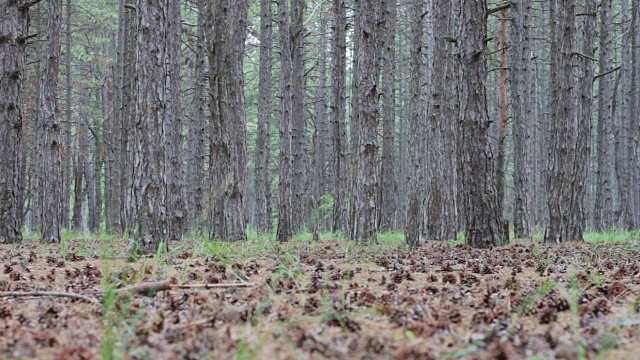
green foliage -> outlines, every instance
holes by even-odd
[[[589,232],[584,234],[584,240],[593,243],[599,243],[622,242],[627,242],[636,239],[640,239],[640,231],[630,231],[622,229],[613,228],[605,232],[600,233],[594,232]]]

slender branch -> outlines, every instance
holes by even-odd
[[[578,52],[573,52],[570,54],[581,57],[594,61],[598,61],[597,59],[588,55]]]
[[[202,289],[223,288],[246,287],[251,287],[255,286],[255,283],[229,283],[211,284],[207,283],[199,284],[177,285],[170,286],[173,288],[184,289]]]
[[[509,2],[504,2],[506,3],[498,4],[496,7],[487,9],[487,16],[495,13],[500,11],[511,7],[511,3]]]
[[[19,37],[18,40],[20,42],[26,41],[27,40],[38,36],[40,34],[38,33],[33,33],[35,34],[30,34],[25,36]]]
[[[89,297],[81,294],[75,293],[64,292],[46,291],[24,291],[26,292],[18,291],[0,291],[0,297],[65,297],[77,299],[81,300],[97,305],[102,305],[101,302],[94,298]]]
[[[209,283],[197,284],[186,284],[182,285],[176,284],[172,284],[170,280],[166,280],[162,281],[141,283],[122,288],[115,291],[118,294],[127,293],[145,295],[152,295],[160,291],[175,289],[204,289],[225,288],[248,287],[256,286],[252,283],[231,283],[213,284]]]
[[[27,10],[31,7],[37,4],[43,0],[33,0],[31,1],[19,6],[18,9],[18,10],[23,11]]]
[[[610,70],[600,74],[596,75],[593,80],[595,81],[597,79],[604,76],[617,71],[617,70],[621,69],[621,66],[618,66]]]

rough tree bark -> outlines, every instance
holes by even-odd
[[[247,167],[246,120],[245,109],[243,63],[247,24],[248,5],[246,0],[223,0],[210,5],[211,23],[211,32],[208,38],[209,44],[210,86],[211,140],[210,144],[211,152],[210,168],[211,172],[212,215],[210,226],[210,238],[228,241],[246,240],[246,221],[245,210]]]
[[[25,77],[25,56],[26,38],[29,26],[29,8],[22,8],[28,1],[2,1],[0,5],[0,243],[21,243],[22,237],[23,200],[24,179],[21,168],[21,158],[24,102],[23,91],[23,84]]]
[[[332,130],[332,160],[334,176],[333,193],[334,197],[333,218],[333,232],[348,233],[348,208],[347,195],[349,178],[348,174],[349,164],[349,146],[346,131],[346,37],[347,25],[345,0],[334,0],[332,9],[334,18],[333,29],[332,58],[332,92],[331,96]]]
[[[552,0],[550,4],[551,18],[551,53],[550,76],[551,92],[550,100],[551,120],[548,171],[546,186],[548,200],[549,222],[545,231],[545,242],[582,241],[585,224],[585,210],[583,205],[586,174],[583,170],[588,162],[588,137],[584,136],[585,127],[590,130],[590,120],[583,106],[579,110],[578,105],[587,100],[591,102],[591,93],[587,95],[585,89],[579,87],[580,83],[574,79],[573,69],[579,70],[583,67],[578,61],[578,55],[574,53],[576,42],[576,2],[566,2],[559,0]],[[585,80],[588,74],[582,73],[579,78]],[[584,164],[578,164],[582,159]]]
[[[72,118],[71,114],[72,108],[72,84],[71,80],[72,76],[72,33],[71,26],[72,8],[73,6],[71,0],[66,0],[65,9],[66,7],[65,22],[65,115],[65,120],[63,125],[64,133],[64,140],[62,148],[63,154],[63,167],[61,217],[62,224],[62,228],[68,228],[69,224],[70,202],[71,178],[72,148],[73,150],[71,127],[72,129]]]
[[[611,131],[613,127],[612,109],[613,89],[613,74],[598,77],[598,106],[597,129],[597,164],[594,209],[594,230],[599,231],[606,230],[613,226],[613,198],[611,156]],[[613,12],[613,0],[602,0],[600,10],[599,69],[601,74],[611,71],[615,67],[611,27]]]
[[[165,175],[166,155],[163,146],[167,137],[166,111],[169,106],[165,89],[168,80],[166,67],[167,45],[163,40],[167,33],[167,1],[141,0],[138,5],[139,26],[137,40],[138,51],[137,62],[137,104],[135,113],[137,114],[135,140],[136,144],[135,175],[134,191],[136,199],[137,228],[135,238],[137,244],[143,251],[151,253],[156,252],[161,243],[166,243],[169,236],[167,206],[167,180]]]
[[[49,0],[48,5],[48,18],[46,30],[47,34],[47,47],[40,97],[39,115],[43,129],[45,146],[43,164],[43,185],[44,193],[41,211],[41,221],[40,228],[42,242],[61,242],[63,173],[61,147],[62,143],[60,117],[58,105],[57,88],[58,82],[61,41],[62,0]]]
[[[356,43],[354,48],[355,58],[357,63],[354,70],[354,100],[353,118],[357,126],[357,153],[353,154],[354,158],[357,163],[357,171],[353,196],[354,222],[351,226],[351,239],[365,243],[375,243],[377,239],[377,191],[378,183],[377,164],[378,156],[377,129],[379,121],[378,99],[380,90],[379,86],[381,38],[384,24],[381,18],[381,13],[384,8],[384,0],[356,0],[355,20],[357,24],[355,33]]]
[[[207,2],[204,0],[198,0],[198,15],[196,48],[196,55],[194,73],[194,92],[188,136],[189,152],[188,150],[187,177],[188,189],[187,193],[189,208],[188,215],[188,221],[192,229],[198,229],[202,223],[202,217],[205,200],[202,196],[205,189],[205,163],[206,159],[205,146],[206,134],[205,109],[208,99],[206,91],[206,45],[205,41],[206,23],[207,16],[206,11]]]
[[[485,247],[502,245],[508,242],[504,235],[493,173],[493,158],[488,139],[488,132],[490,121],[488,116],[486,94],[486,76],[487,72],[485,60],[485,44],[487,25],[487,6],[486,1],[463,0],[461,5],[459,46],[460,46],[459,82],[460,88],[460,122],[458,144],[459,163],[462,187],[462,194],[465,222],[465,240],[468,245],[475,247]]]
[[[413,248],[418,247],[421,230],[421,209],[423,204],[422,189],[424,179],[422,146],[423,127],[421,105],[421,83],[423,71],[422,62],[422,41],[424,29],[423,12],[423,1],[415,1],[411,9],[412,24],[411,28],[410,63],[411,72],[410,83],[409,136],[408,153],[410,154],[411,164],[409,175],[407,216],[405,232],[405,241]]]
[[[181,52],[182,31],[181,22],[180,1],[169,1],[166,15],[167,19],[167,74],[168,80],[166,92],[168,107],[166,111],[166,123],[167,134],[165,147],[166,157],[166,173],[168,185],[167,194],[169,237],[173,240],[179,240],[186,231],[186,201],[185,182],[183,150],[182,151],[184,138],[183,134],[181,80],[180,72],[182,63]]]
[[[383,107],[383,129],[382,133],[383,143],[382,160],[380,178],[381,185],[380,189],[381,195],[380,205],[379,226],[379,231],[389,231],[395,229],[395,219],[397,204],[396,159],[395,126],[395,114],[396,48],[395,44],[397,5],[395,0],[386,1],[386,9],[384,9],[385,27],[383,55],[382,79]]]
[[[452,54],[452,43],[446,39],[453,35],[453,22],[452,17],[453,5],[451,1],[441,1],[434,2],[434,42],[433,56],[431,68],[434,69],[431,80],[430,100],[427,115],[431,149],[429,153],[430,180],[429,187],[429,200],[427,204],[427,215],[425,228],[428,239],[450,240],[455,239],[457,218],[456,204],[455,134],[450,128],[455,125],[456,110],[454,105],[456,94],[453,78],[456,76]]]
[[[261,0],[260,31],[260,53],[259,86],[258,118],[256,143],[255,176],[256,220],[256,230],[260,233],[268,233],[272,231],[271,183],[269,173],[271,146],[272,89],[272,69],[273,65],[272,54],[273,37],[272,22],[273,12],[271,0]]]
[[[499,97],[498,95],[499,113],[498,135],[496,164],[496,188],[498,200],[498,212],[502,217],[505,222],[505,190],[506,176],[505,172],[507,151],[506,144],[507,139],[508,115],[507,82],[508,67],[507,50],[508,43],[507,24],[507,12],[505,8],[501,12],[498,47],[502,49],[499,52],[499,59],[500,67],[498,79]]]
[[[532,116],[533,105],[530,88],[534,88],[530,83],[533,76],[531,57],[530,22],[531,5],[531,0],[511,1],[510,15],[512,19],[510,31],[511,41],[509,49],[510,75],[510,89],[512,109],[514,160],[514,175],[513,224],[515,238],[526,238],[530,237],[529,210],[529,178],[528,174],[529,144],[529,130],[533,121]]]
[[[594,66],[596,35],[596,16],[581,16],[582,24],[583,35],[581,39],[581,53],[576,53],[578,65],[574,70],[573,77],[577,83],[576,87],[579,91],[576,101],[577,116],[575,124],[576,128],[574,169],[572,176],[574,180],[572,184],[571,202],[575,208],[586,209],[587,180],[590,175],[590,166],[592,118]],[[583,230],[586,225],[586,211],[575,211],[573,215],[571,222],[582,225]],[[585,0],[584,10],[588,14],[596,14],[598,6],[595,0]]]
[[[293,124],[292,113],[293,93],[292,84],[292,60],[291,56],[292,46],[289,34],[290,33],[289,18],[289,0],[278,0],[278,15],[280,46],[281,80],[281,97],[280,106],[281,115],[279,133],[280,138],[279,161],[279,177],[278,196],[279,200],[277,233],[276,237],[279,242],[285,242],[291,239],[293,233],[292,222],[292,196],[292,128]]]
[[[617,93],[620,99],[620,104],[614,112],[615,124],[615,167],[617,183],[617,207],[616,212],[617,224],[620,228],[631,229],[635,227],[633,212],[633,204],[634,200],[632,179],[633,169],[633,119],[630,115],[632,107],[631,99],[633,72],[633,53],[632,49],[634,33],[631,26],[634,22],[628,21],[629,25],[623,28],[624,38],[621,57],[622,61],[620,72],[618,76],[619,88]],[[622,7],[623,14],[629,14],[628,4],[625,0]],[[626,15],[624,19],[626,24],[630,15]]]
[[[291,70],[292,108],[291,114],[292,118],[292,126],[291,131],[292,141],[291,145],[292,153],[292,232],[298,232],[303,229],[308,212],[309,194],[307,190],[308,179],[306,174],[308,155],[306,128],[305,89],[305,81],[306,77],[304,65],[304,16],[305,0],[291,0],[290,13],[289,36],[292,66]]]
[[[317,45],[319,47],[317,64],[318,70],[318,77],[315,94],[314,103],[314,121],[313,146],[314,166],[313,175],[309,182],[313,181],[313,205],[314,213],[310,220],[313,232],[317,232],[318,227],[326,223],[323,217],[324,213],[320,214],[320,205],[322,207],[323,197],[327,192],[327,185],[329,181],[327,166],[327,152],[331,150],[328,145],[331,139],[328,134],[330,130],[327,114],[326,81],[327,74],[326,25],[324,21],[319,24],[320,39]],[[319,13],[323,13],[322,5],[320,5]]]

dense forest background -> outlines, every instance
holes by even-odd
[[[507,241],[509,224],[516,237],[529,237],[534,229],[543,230],[546,241],[582,240],[583,230],[636,229],[640,221],[640,4],[639,0],[519,1],[503,2],[431,0],[260,0],[180,1],[122,0],[1,1],[0,7],[0,242],[20,242],[24,229],[38,233],[44,241],[60,241],[63,229],[132,235],[143,249],[153,251],[162,243],[200,232],[221,240],[246,240],[248,229],[273,234],[282,242],[303,231],[340,233],[358,241],[375,241],[377,232],[404,231],[409,245],[418,245],[418,239],[454,240],[460,231],[473,246],[499,245]]]

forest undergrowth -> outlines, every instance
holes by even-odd
[[[128,240],[67,233],[62,244],[44,245],[33,239],[21,245],[0,245],[0,358],[78,359],[292,359],[325,358],[472,359],[636,359],[640,351],[640,243],[638,233],[617,231],[605,234],[586,234],[587,242],[546,245],[537,240],[514,240],[509,246],[480,250],[465,246],[460,242],[429,242],[413,252],[405,248],[401,234],[380,234],[378,246],[362,246],[325,233],[315,243],[310,235],[301,235],[285,245],[252,233],[247,242],[229,243],[194,239],[170,244],[168,251],[160,251],[154,256],[134,258],[127,255]],[[81,294],[87,299],[43,296],[44,291]],[[141,284],[151,282],[166,287],[139,291]],[[203,288],[205,284],[233,284],[227,288]],[[21,292],[21,296],[11,296],[9,292]]]

